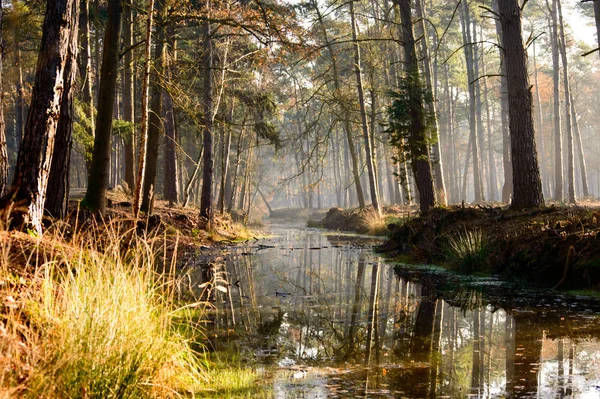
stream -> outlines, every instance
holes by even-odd
[[[514,398],[600,398],[600,302],[596,300],[523,289],[491,278],[465,278],[431,266],[415,267],[402,266],[399,275],[372,249],[383,241],[378,238],[348,234],[340,234],[304,227],[303,222],[271,220],[269,226],[270,236],[212,254],[208,260],[215,268],[219,289],[213,289],[215,307],[209,327],[209,350],[234,352],[244,364],[252,365],[265,373],[264,384],[272,398]],[[191,277],[193,281],[201,281],[199,266]]]

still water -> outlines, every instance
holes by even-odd
[[[372,237],[338,234],[303,227],[299,222],[275,221],[270,224],[270,236],[214,255],[210,260],[221,279],[221,288],[214,290],[216,307],[210,328],[211,350],[237,352],[243,361],[267,371],[265,382],[274,398],[563,398],[600,398],[600,305],[595,301],[528,291],[503,284],[493,279],[464,279],[430,267],[403,267],[398,274],[372,249],[382,242]]]

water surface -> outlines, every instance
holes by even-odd
[[[275,221],[270,226],[271,238],[252,241],[214,256],[211,261],[223,278],[214,298],[216,306],[210,331],[212,350],[236,352],[244,363],[267,369],[265,382],[275,398],[340,398],[353,397],[376,398],[500,398],[504,397],[535,398],[600,398],[600,307],[593,301],[524,290],[504,285],[495,279],[465,279],[450,275],[432,267],[419,268],[405,267],[398,278],[389,264],[371,249],[381,241],[371,237],[332,233],[303,227],[299,222]]]

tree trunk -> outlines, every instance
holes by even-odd
[[[536,103],[538,126],[537,125],[538,135],[539,153],[540,171],[542,182],[542,187],[548,194],[549,183],[547,177],[546,159],[545,154],[543,128],[543,120],[542,113],[538,79],[538,75],[536,55],[536,44],[534,40],[532,44],[533,50],[534,81],[536,89]]]
[[[506,61],[502,49],[499,49],[500,59],[501,59],[500,68],[500,87],[501,109],[501,120],[503,144],[503,165],[504,183],[502,191],[502,201],[508,203],[513,193],[512,168],[512,157],[510,151],[510,141],[508,101],[508,92],[506,74]],[[495,23],[496,31],[500,44],[503,36],[500,21],[495,17]],[[498,12],[498,0],[492,0],[492,6],[495,12]]]
[[[166,58],[165,55],[165,25],[166,7],[163,0],[157,0],[156,5],[157,18],[155,31],[156,37],[155,50],[153,59],[154,67],[150,77],[150,112],[148,118],[148,135],[146,149],[146,167],[143,182],[143,192],[140,210],[145,213],[151,214],[153,210],[153,204],[157,193],[156,186],[156,180],[158,161],[158,152],[161,133],[163,130],[163,126],[161,118],[162,112],[162,90],[160,81],[161,75],[165,69]]]
[[[4,96],[2,80],[3,76],[3,55],[1,50],[0,53],[0,199],[8,192],[8,169],[9,171],[7,142],[6,138],[4,115]],[[2,31],[3,13],[1,1],[0,2],[0,49],[4,49],[4,43],[2,35]]]
[[[587,173],[587,169],[585,159],[584,152],[582,144],[578,118],[576,113],[575,108],[573,97],[571,92],[571,111],[573,123],[574,140],[576,146],[582,183],[582,191],[583,197],[589,197],[589,191]]]
[[[560,87],[558,35],[558,28],[556,4],[556,0],[553,1],[552,8],[549,4],[548,0],[546,0],[546,5],[551,15],[552,20],[551,35],[552,58],[553,72],[553,120],[554,126],[553,126],[555,145],[555,167],[554,174],[555,178],[554,185],[554,201],[563,202],[564,196],[563,167],[562,148],[562,139],[560,115]]]
[[[219,211],[222,215],[225,210],[225,199],[228,193],[227,186],[227,181],[230,180],[229,166],[229,162],[231,146],[232,129],[234,108],[233,99],[227,111],[226,120],[225,132],[221,145],[221,183],[218,202],[219,206]]]
[[[489,178],[488,182],[489,192],[488,200],[495,201],[498,199],[497,184],[497,176],[493,148],[493,144],[490,109],[490,103],[488,97],[488,91],[487,78],[483,78],[483,88],[486,116],[486,124],[488,147]],[[486,76],[487,72],[486,73],[485,59],[482,59],[482,76]]]
[[[360,47],[357,41],[357,30],[354,9],[354,0],[350,0],[349,4],[352,28],[352,38],[354,50],[354,69],[356,77],[357,86],[363,137],[365,149],[365,159],[367,168],[371,198],[371,202],[376,213],[380,215],[381,211],[380,212],[379,198],[377,190],[377,185],[374,168],[373,153],[371,148],[370,135],[367,117],[362,79],[360,53]]]
[[[418,20],[417,25],[417,30],[422,37],[420,41],[427,89],[430,95],[430,101],[426,102],[433,119],[431,136],[433,143],[431,147],[431,154],[435,187],[437,199],[438,203],[443,206],[447,205],[446,189],[444,179],[444,171],[442,159],[440,154],[441,142],[436,104],[435,85],[431,68],[431,62],[429,54],[429,49],[425,24],[426,14],[424,7],[423,0],[416,0],[416,11]]]
[[[144,68],[142,89],[141,110],[141,127],[139,139],[138,161],[137,178],[134,192],[133,207],[134,216],[137,217],[140,210],[143,199],[143,191],[147,166],[148,141],[149,123],[149,98],[151,51],[152,35],[154,0],[148,0],[146,26],[146,40],[144,54]]]
[[[123,57],[123,76],[122,91],[123,113],[123,120],[130,122],[134,127],[135,121],[135,106],[134,67],[133,57],[134,21],[133,9],[128,2],[124,2],[124,41],[125,53]],[[135,144],[135,128],[132,128],[130,136],[125,138],[124,143],[125,173],[124,179],[132,193],[135,188],[135,179],[134,175],[135,163],[135,156],[134,152]]]
[[[469,114],[470,138],[473,161],[474,191],[475,195],[475,201],[480,201],[484,200],[482,186],[482,181],[480,168],[479,141],[478,136],[479,134],[476,113],[476,92],[475,73],[473,64],[474,60],[473,51],[471,43],[470,24],[470,16],[468,3],[464,1],[463,6],[462,22],[464,49],[467,71],[469,99]]]
[[[597,34],[597,39],[599,47],[600,49],[600,1],[593,1],[594,12],[595,22]],[[600,55],[600,50],[599,53]]]
[[[108,0],[108,15],[103,46],[103,56],[100,77],[98,105],[96,120],[96,128],[92,158],[87,190],[82,205],[94,212],[104,213],[106,205],[106,193],[108,185],[113,112],[114,108],[116,82],[118,74],[119,48],[119,40],[120,36],[122,3],[118,0]]]
[[[347,148],[350,156],[354,183],[356,188],[356,193],[359,205],[362,210],[365,206],[364,194],[362,188],[358,163],[358,159],[354,145],[350,120],[350,113],[344,99],[340,97],[340,93],[341,87],[337,62],[336,56],[333,50],[332,44],[329,42],[327,31],[323,22],[323,19],[317,4],[316,1],[313,5],[316,11],[322,33],[324,37],[325,44],[331,57],[335,98],[337,103],[338,103],[342,114],[344,131],[347,139]]]
[[[75,81],[77,70],[77,55],[78,51],[77,30],[75,29],[68,46],[67,59],[64,72],[62,100],[60,112],[60,117],[58,123],[51,166],[48,184],[52,189],[48,191],[45,207],[46,213],[55,218],[60,219],[64,218],[67,212],[69,189],[69,179],[70,161],[72,145],[72,128],[74,116],[73,98]],[[76,3],[78,0],[71,0]]]
[[[537,159],[534,136],[531,88],[527,71],[526,54],[522,39],[521,20],[521,11],[517,0],[498,0],[500,21],[502,28],[502,46],[504,50],[507,77],[512,161],[513,169],[513,194],[512,208],[517,209],[541,207],[544,203]]]
[[[567,140],[567,171],[568,197],[569,203],[573,204],[576,202],[575,193],[574,155],[573,144],[573,135],[571,115],[571,100],[569,79],[568,72],[568,63],[566,55],[566,44],[564,30],[564,26],[561,3],[560,0],[555,0],[559,18],[559,46],[563,67],[563,82],[565,102],[565,112]]]
[[[179,188],[177,164],[177,142],[178,138],[173,101],[170,94],[165,90],[163,90],[163,97],[165,125],[165,153],[164,151],[165,163],[164,190],[164,198],[171,206],[177,203]]]
[[[15,18],[13,28],[15,59],[15,68],[17,72],[16,90],[15,111],[16,126],[15,131],[15,140],[16,148],[19,148],[24,134],[25,124],[25,107],[23,73],[23,69],[21,61],[21,42],[20,29]],[[14,0],[13,3],[13,12],[16,12],[18,0]]]
[[[33,90],[30,111],[19,153],[11,189],[2,202],[3,209],[14,203],[18,207],[13,209],[11,216],[15,225],[31,226],[38,234],[42,234],[42,220],[57,128],[59,124],[63,103],[70,99],[75,76],[74,67],[77,54],[77,40],[79,9],[78,0],[49,0],[47,4]]]
[[[415,178],[415,182],[419,193],[420,211],[424,214],[436,206],[434,187],[426,134],[425,113],[422,95],[419,87],[421,87],[412,21],[410,0],[394,0],[399,7],[402,26],[401,24],[402,41],[405,55],[406,77],[409,86],[408,95],[410,122],[411,126],[408,144],[410,151],[411,165]]]
[[[213,105],[212,80],[213,50],[211,23],[208,20],[203,23],[203,52],[202,61],[204,73],[203,80],[204,85],[203,90],[203,119],[204,123],[203,142],[204,149],[203,162],[203,179],[201,195],[200,216],[208,219],[209,227],[212,221],[213,215],[213,186],[214,170],[213,147]],[[210,0],[206,0],[207,14],[211,6]]]

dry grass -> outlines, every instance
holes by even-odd
[[[116,219],[106,225],[82,228],[77,226],[55,225],[41,237],[33,237],[23,233],[0,231],[0,397],[27,397],[44,398],[67,397],[105,398],[176,397],[196,391],[205,383],[207,377],[190,344],[201,333],[182,320],[178,298],[179,283],[173,273],[157,272],[157,263],[167,244],[165,236],[139,237],[133,229],[131,221]],[[171,256],[172,263],[162,264],[161,270],[174,270],[176,256]],[[191,305],[202,307],[201,303]]]

